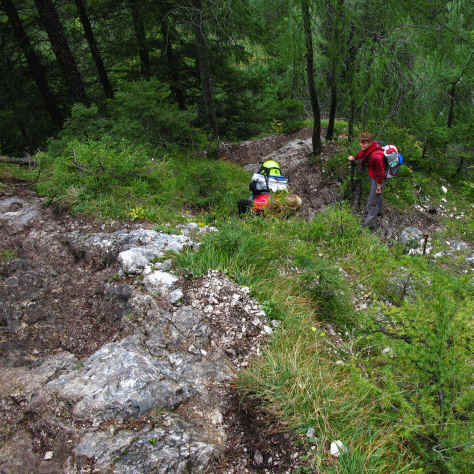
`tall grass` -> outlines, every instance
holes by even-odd
[[[346,207],[338,205],[320,214],[310,223],[298,220],[228,219],[222,223],[220,232],[208,236],[197,253],[189,252],[178,257],[177,266],[194,275],[202,275],[212,268],[220,269],[252,289],[252,294],[262,303],[269,317],[281,320],[281,325],[262,357],[240,374],[238,383],[244,393],[264,400],[268,407],[295,428],[305,432],[309,426],[316,428],[317,448],[308,451],[312,469],[323,472],[407,472],[420,469],[424,472],[465,472],[469,464],[469,411],[472,390],[469,374],[469,338],[473,334],[468,315],[472,312],[472,284],[468,278],[448,274],[426,259],[406,257],[396,245],[391,251],[369,233],[362,229]],[[393,281],[410,277],[415,284],[416,295],[393,294]],[[347,452],[336,461],[327,454],[328,443],[339,438],[347,447]],[[371,304],[366,310],[357,312],[352,305],[352,298],[363,295]]]

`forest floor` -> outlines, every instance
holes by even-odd
[[[29,301],[19,321],[7,321],[6,307],[0,308],[0,369],[13,368],[34,368],[49,356],[65,350],[82,359],[88,357],[107,342],[119,340],[124,335],[120,315],[124,312],[119,299],[104,298],[104,288],[118,272],[118,262],[98,270],[71,254],[59,239],[45,238],[49,235],[75,231],[85,234],[96,232],[111,232],[125,228],[130,229],[138,225],[114,221],[105,223],[91,218],[71,216],[45,204],[25,183],[10,181],[0,186],[0,200],[17,197],[40,209],[41,218],[13,232],[5,225],[0,225],[0,252],[15,257],[10,259],[0,259],[0,281],[11,280],[8,288],[0,288],[0,294],[5,301]],[[225,453],[212,472],[294,472],[304,463],[293,433],[273,415],[265,411],[256,400],[241,401],[235,389],[229,386],[226,419],[228,427]],[[309,218],[325,206],[339,199],[340,183],[326,180],[307,152],[307,141],[312,131],[305,129],[295,134],[270,137],[225,147],[224,158],[244,166],[255,165],[270,154],[277,153],[284,174],[289,176],[292,190],[303,198],[302,216]],[[18,444],[17,456],[29,459],[24,468],[14,472],[64,472],[65,461],[72,455],[72,449],[60,429],[29,409],[28,399],[19,392],[6,395],[0,389],[0,447],[18,431],[27,432],[32,442],[32,447],[25,448]],[[416,225],[425,231],[436,225],[436,221],[425,214],[414,212],[404,214],[388,208],[381,224],[382,236],[392,236],[408,225]],[[45,452],[55,451],[55,458],[45,470],[43,459]],[[293,148],[290,154],[280,151],[295,141],[306,146]],[[334,151],[333,145],[326,145],[323,151],[323,160],[328,159]],[[80,472],[94,472],[92,464],[89,469]],[[291,155],[291,163],[284,158]]]

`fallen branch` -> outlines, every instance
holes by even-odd
[[[29,156],[23,157],[18,157],[0,156],[0,162],[4,163],[21,165],[24,166],[36,166],[39,164],[38,163],[35,159],[28,155]]]

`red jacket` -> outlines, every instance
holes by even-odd
[[[376,141],[373,141],[366,150],[361,150],[355,157],[356,160],[363,160],[368,159],[368,172],[369,176],[373,179],[379,184],[383,184],[385,178],[385,174],[384,155],[383,151]]]

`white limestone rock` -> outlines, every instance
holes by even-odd
[[[170,273],[158,270],[146,275],[143,281],[147,291],[153,294],[158,294],[164,297],[168,296],[171,292],[173,287],[178,280],[178,277]]]

